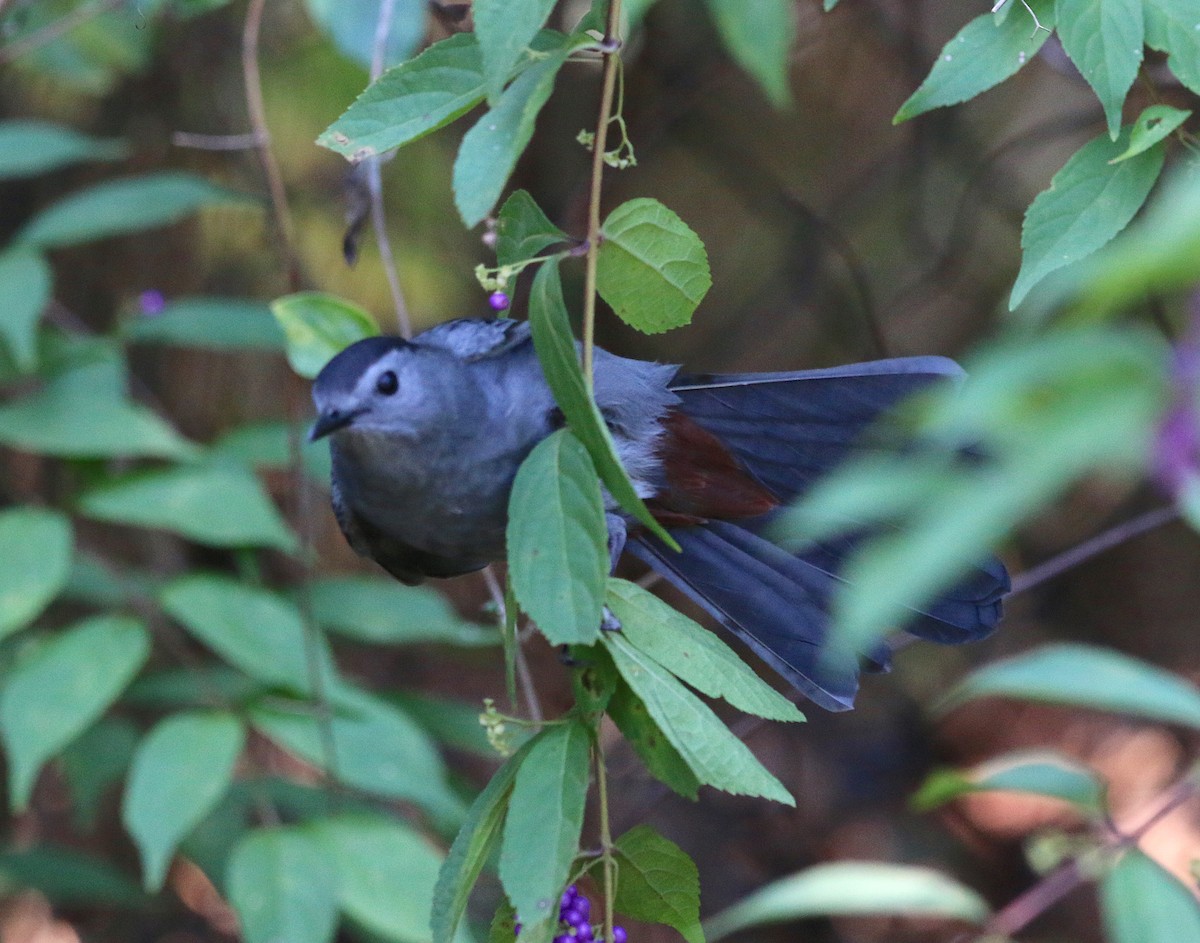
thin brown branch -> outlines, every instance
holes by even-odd
[[[175,146],[193,149],[212,151],[225,151],[248,150],[258,147],[260,143],[259,136],[253,133],[222,135],[214,135],[177,131],[172,134],[172,142]]]
[[[514,652],[514,659],[517,678],[530,720],[539,727],[544,721],[544,715],[528,662],[522,647],[522,640],[518,632]],[[482,572],[487,587],[498,614],[499,624],[504,627],[507,617],[505,595],[492,566],[487,566]]]
[[[1086,541],[1057,555],[1014,577],[1011,591],[1012,595],[1027,591],[1081,564],[1087,560],[1122,543],[1179,518],[1179,511],[1174,505],[1148,511],[1100,533]]]
[[[78,7],[70,13],[0,48],[0,66],[5,65],[30,52],[50,43],[91,19],[112,11],[122,4],[124,0],[99,0],[95,4]],[[3,11],[3,0],[0,0],[0,11]]]
[[[279,166],[272,149],[270,135],[266,120],[259,62],[259,43],[262,18],[266,0],[250,0],[244,24],[242,46],[242,60],[246,101],[249,118],[255,140],[255,146],[266,181],[275,222],[278,250],[283,261],[288,289],[295,292],[303,286],[298,258],[295,252],[293,227],[285,189]]]
[[[603,71],[600,107],[594,139],[589,198],[583,320],[583,369],[590,388],[593,380],[593,366],[598,255],[600,243],[600,216],[603,170],[609,124],[611,117],[619,58],[619,31],[621,0],[610,0],[603,50]]]
[[[1085,882],[1087,878],[1075,859],[1071,859],[1060,866],[993,915],[979,935],[979,939],[1010,938]]]

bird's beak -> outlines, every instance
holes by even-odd
[[[334,432],[351,424],[358,414],[354,411],[345,411],[336,409],[320,414],[310,429],[308,436],[308,441],[313,442],[325,437]]]

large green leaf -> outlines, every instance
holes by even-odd
[[[318,835],[306,827],[277,827],[252,832],[239,841],[229,862],[226,895],[240,918],[242,939],[248,943],[331,943],[337,923],[338,873]]]
[[[559,430],[538,444],[519,469],[510,495],[507,546],[512,585],[522,609],[531,617],[552,644],[592,644],[599,634],[608,564],[607,542],[603,500],[593,465],[586,449],[568,430]]]
[[[95,721],[118,696],[146,660],[150,647],[149,637],[140,622],[116,615],[89,619],[50,638],[38,640],[24,648],[8,672],[0,696],[0,735],[7,752],[11,805],[15,812],[25,809],[37,774],[43,764]]]
[[[423,837],[399,820],[376,815],[344,813],[314,822],[314,831],[332,852],[332,861],[338,873],[339,903],[344,913],[373,933],[395,943],[428,943],[430,936],[429,923],[434,885],[444,856]]]
[[[1167,137],[1189,118],[1193,112],[1164,105],[1153,105],[1144,109],[1133,123],[1128,148],[1118,156],[1112,159],[1113,164],[1140,154]]]
[[[42,312],[49,300],[52,286],[52,273],[43,255],[39,252],[18,246],[0,251],[0,282],[5,288],[3,305],[0,309],[0,335],[15,364],[22,370],[30,370],[37,362],[37,325]]]
[[[587,448],[600,478],[618,503],[670,546],[679,549],[675,542],[649,512],[621,464],[614,441],[590,393],[579,362],[579,356],[564,301],[558,259],[552,259],[541,266],[533,282],[530,301],[530,325],[537,354],[547,381],[572,431]]]
[[[75,245],[107,237],[156,228],[176,222],[204,207],[225,204],[253,205],[249,197],[218,186],[189,173],[170,171],[106,182],[66,197],[39,214],[17,234],[18,242],[41,247],[54,248]]]
[[[686,761],[667,738],[649,713],[645,704],[623,681],[618,685],[607,706],[608,715],[653,776],[683,797],[693,800],[697,798],[700,783]]]
[[[1127,127],[1115,141],[1103,136],[1095,139],[1076,152],[1053,178],[1049,189],[1038,195],[1027,210],[1022,231],[1022,265],[1010,297],[1010,307],[1016,307],[1033,287],[1050,273],[1091,254],[1106,244],[1126,226],[1144,202],[1160,173],[1164,159],[1162,145],[1156,145],[1130,158],[1113,163],[1129,147],[1130,131]]]
[[[620,632],[606,632],[602,638],[621,675],[646,706],[647,711],[690,768],[700,782],[734,794],[761,796],[793,806],[796,802],[779,781],[761,765],[746,746],[726,728],[711,710],[677,681],[673,675],[627,642]]]
[[[474,33],[467,32],[454,35],[431,46],[414,59],[388,71],[366,89],[344,114],[319,136],[317,143],[348,158],[359,160],[408,144],[458,118],[484,98],[485,88],[480,49]]]
[[[282,297],[271,303],[271,310],[283,330],[286,340],[286,353],[293,370],[301,376],[310,379],[316,376],[330,359],[353,342],[379,334],[378,326],[365,310],[348,301],[326,293],[307,291]]]
[[[472,5],[476,35],[481,55],[488,100],[491,105],[496,104],[510,75],[529,45],[544,25],[555,4],[555,0],[477,0]]]
[[[296,537],[287,526],[255,475],[247,469],[232,463],[212,463],[137,473],[94,488],[80,498],[79,511],[99,520],[170,531],[202,544],[221,547],[265,546],[293,553],[298,547]]]
[[[796,36],[796,18],[792,0],[707,0],[708,7],[715,20],[722,39],[733,58],[756,79],[776,106],[785,106],[791,99],[789,83],[789,59]]]
[[[666,924],[677,929],[688,943],[705,943],[699,917],[700,885],[696,865],[679,847],[645,825],[640,825],[620,837],[615,844],[618,878],[614,907],[619,913],[640,920]]]
[[[343,684],[334,689],[332,710],[326,719],[319,708],[298,702],[291,710],[284,704],[264,704],[251,709],[250,718],[255,728],[275,742],[350,786],[379,796],[416,802],[448,824],[461,816],[461,805],[446,783],[446,771],[436,748],[424,730],[397,707]]]
[[[234,298],[196,297],[170,302],[161,313],[137,317],[124,326],[124,335],[133,342],[156,343],[221,350],[250,350],[281,351],[284,347],[284,334],[274,318],[268,305],[258,301]]]
[[[110,359],[70,366],[53,374],[42,389],[0,407],[0,442],[26,451],[68,457],[93,457],[142,456],[180,459],[194,456],[196,449],[166,422],[148,409],[129,400],[123,390],[123,369]]]
[[[1049,28],[1054,27],[1054,0],[1029,0],[1029,6],[1046,29],[1036,29],[1031,16],[1021,9],[997,23],[990,13],[982,13],[970,22],[942,48],[929,75],[914,93],[901,107],[893,119],[894,123],[900,123],[935,108],[959,103],[970,99],[1007,79],[1032,59],[1050,35]]]
[[[315,581],[309,589],[313,616],[323,626],[360,641],[385,644],[424,643],[439,643],[470,646],[498,644],[500,640],[496,629],[467,622],[458,617],[442,594],[430,587],[408,587],[391,580],[362,576],[325,578]]]
[[[162,590],[160,600],[164,610],[197,638],[231,664],[262,682],[296,692],[313,693],[315,686],[307,651],[303,618],[293,604],[268,590],[252,587],[225,576],[194,574],[175,579]],[[326,646],[319,644],[319,659],[326,686],[333,677],[332,659]]]
[[[602,227],[603,240],[598,254],[597,271],[597,290],[618,316],[632,326],[646,333],[658,333],[687,324],[712,283],[706,252],[700,238],[670,209],[653,199],[639,198],[625,202],[610,213]]]
[[[73,552],[73,536],[69,520],[58,512],[32,507],[22,507],[0,512],[0,558],[4,561],[0,571],[0,639],[22,628],[38,616],[66,585],[71,567]]]
[[[232,428],[211,445],[210,456],[215,459],[229,459],[244,466],[260,469],[288,470],[292,467],[294,447],[298,446],[303,467],[310,479],[328,490],[331,478],[331,455],[326,441],[309,442],[307,435],[307,423],[292,426],[284,422],[255,422]]]
[[[770,884],[706,921],[704,927],[709,940],[714,941],[749,927],[815,917],[839,915],[871,916],[905,915],[949,918],[977,924],[985,920],[989,912],[987,905],[976,893],[937,871],[922,867],[870,862],[848,861],[819,865]]]
[[[552,223],[530,195],[525,190],[516,190],[504,203],[497,217],[496,232],[497,239],[496,246],[497,261],[501,265],[510,265],[534,258],[549,246],[568,240],[568,235]]]
[[[565,45],[549,51],[522,72],[499,97],[494,105],[464,134],[453,168],[452,182],[456,207],[466,225],[471,228],[482,221],[494,208],[519,158],[532,137],[537,116],[553,90],[556,77],[573,47]]]
[[[1194,93],[1200,95],[1200,30],[1196,29],[1196,10],[1192,0],[1147,0],[1145,7],[1146,40],[1149,47],[1168,54],[1167,64],[1181,83]]]
[[[608,584],[608,605],[621,624],[624,637],[630,644],[687,683],[708,696],[723,698],[740,710],[766,718],[783,721],[804,721],[804,716],[791,701],[767,685],[719,638],[636,584],[611,578]]]
[[[573,860],[578,851],[589,778],[591,734],[578,720],[551,727],[535,740],[517,772],[509,801],[499,860],[499,877],[521,923],[533,924],[557,914],[560,895],[567,882]]]
[[[0,852],[0,884],[8,888],[14,886],[38,890],[54,904],[64,907],[82,907],[127,908],[143,913],[149,902],[135,881],[120,871],[109,861],[43,841],[25,850]]]
[[[19,119],[0,122],[0,180],[37,175],[72,164],[87,161],[106,161],[119,159],[127,154],[129,148],[121,141],[90,138],[70,128],[48,122],[29,119]]]
[[[948,710],[966,701],[987,696],[1001,696],[1110,711],[1200,729],[1200,690],[1183,678],[1117,652],[1080,644],[1059,644],[1040,648],[1029,653],[991,664],[969,676],[952,690],[940,704],[940,710]]]
[[[141,730],[133,721],[118,715],[108,715],[74,739],[62,753],[59,763],[70,792],[73,823],[83,832],[94,832],[104,802],[108,794],[125,776],[141,736]]]
[[[521,765],[543,733],[523,746],[494,774],[471,806],[440,870],[434,891],[431,924],[433,943],[450,943],[454,938],[472,890],[484,866],[491,856],[499,840],[513,786]]]
[[[1098,813],[1103,807],[1105,788],[1093,772],[1057,754],[1044,751],[1025,751],[1006,754],[979,765],[968,771],[942,770],[934,772],[912,798],[913,807],[923,810],[935,808],[963,795],[986,791],[1010,791],[1034,794],[1064,800],[1077,806],[1088,814]]]
[[[122,804],[122,821],[141,852],[146,890],[155,892],[162,887],[176,845],[213,808],[231,784],[235,763],[241,751],[246,734],[240,721],[229,713],[177,713],[161,721],[144,739],[133,758]]]
[[[1191,939],[1200,939],[1200,907],[1193,892],[1159,864],[1136,847],[1128,850],[1100,883],[1100,903],[1110,943],[1179,943]]]
[[[1142,61],[1144,40],[1143,0],[1056,0],[1056,15],[1059,37],[1066,52],[1095,91],[1105,110],[1110,136],[1115,139],[1121,126],[1122,106]]]

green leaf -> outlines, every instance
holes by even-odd
[[[331,457],[327,443],[307,441],[307,423],[291,427],[285,422],[261,422],[242,425],[230,430],[212,444],[209,456],[215,460],[228,459],[237,464],[258,469],[290,470],[292,463],[294,446],[299,445],[302,465],[311,480],[328,490],[331,474]]]
[[[266,546],[293,553],[299,548],[295,536],[283,520],[258,479],[248,469],[229,463],[210,463],[133,474],[85,492],[78,503],[80,512],[95,519],[169,531],[202,544],[220,547]]]
[[[472,804],[440,870],[434,891],[431,924],[433,943],[451,943],[465,911],[468,899],[483,867],[491,856],[499,840],[510,797],[518,771],[533,747],[546,733],[542,733],[525,744],[495,773]]]
[[[331,358],[356,341],[379,334],[378,326],[366,311],[350,302],[326,293],[307,291],[282,297],[271,302],[271,310],[285,334],[287,358],[293,370],[300,376],[311,379],[316,376]]]
[[[1092,771],[1054,753],[1045,751],[1023,751],[1003,755],[967,771],[945,770],[934,772],[912,798],[912,804],[917,810],[925,811],[942,805],[963,795],[986,791],[1008,791],[1037,794],[1070,802],[1089,814],[1095,814],[1103,809],[1105,788]]]
[[[948,918],[978,924],[985,920],[989,912],[987,905],[976,893],[937,871],[922,867],[870,862],[847,861],[819,865],[770,884],[706,921],[704,927],[710,942],[750,927],[822,916],[874,916],[905,915]]]
[[[24,627],[37,617],[64,588],[70,572],[73,553],[73,535],[69,520],[58,512],[32,507],[21,507],[0,512],[0,558],[5,562],[0,569],[0,640]]]
[[[1196,94],[1200,95],[1200,30],[1196,29],[1196,11],[1192,0],[1147,0],[1145,7],[1146,40],[1149,47],[1168,54],[1167,65],[1183,85]]]
[[[183,459],[195,456],[195,447],[152,411],[129,400],[123,390],[123,366],[111,361],[100,361],[69,366],[51,376],[43,388],[32,394],[0,407],[0,442],[30,452],[67,457],[97,457],[138,456]]]
[[[70,792],[72,820],[80,831],[89,832],[94,831],[103,801],[109,792],[125,775],[141,735],[140,729],[131,721],[119,716],[109,716],[102,719],[71,742],[60,756],[61,767]]]
[[[534,924],[557,913],[560,895],[567,882],[574,857],[578,852],[589,778],[591,735],[581,722],[571,721],[551,727],[530,743],[532,747],[517,771],[509,803],[499,861],[499,875],[507,896],[516,909],[519,922]]]
[[[412,60],[389,70],[366,89],[344,114],[317,138],[318,144],[356,161],[408,144],[449,123],[468,111],[484,98],[485,90],[481,53],[474,33],[457,34],[434,44]]]
[[[521,465],[511,490],[506,540],[512,585],[518,601],[552,644],[592,644],[599,634],[608,564],[607,541],[603,501],[594,468],[586,449],[568,430],[559,430],[539,443]]]
[[[75,850],[46,843],[40,843],[26,850],[0,852],[0,885],[8,890],[12,885],[38,890],[56,905],[64,907],[113,907],[133,909],[143,913],[149,902],[136,883],[109,862]]]
[[[602,634],[602,639],[622,676],[637,696],[645,703],[647,711],[701,783],[735,794],[759,796],[793,806],[796,802],[779,781],[763,767],[744,744],[726,728],[710,709],[681,685],[670,673],[628,643],[619,631]]]
[[[1122,106],[1142,61],[1144,40],[1143,0],[1056,0],[1056,15],[1059,37],[1065,51],[1097,94],[1104,108],[1110,137],[1115,139],[1120,131]]]
[[[39,214],[17,234],[17,242],[44,248],[61,248],[104,238],[156,228],[177,222],[205,207],[226,204],[254,205],[250,198],[184,172],[161,172],[153,174],[105,182],[66,197]]]
[[[0,251],[0,283],[5,286],[4,314],[0,317],[0,335],[15,364],[22,370],[31,370],[37,364],[37,325],[43,310],[50,299],[53,275],[42,253],[17,246]]]
[[[1119,163],[1111,163],[1129,147],[1130,131],[1126,128],[1114,142],[1103,135],[1083,146],[1052,179],[1050,188],[1037,196],[1026,212],[1022,233],[1022,265],[1010,297],[1010,308],[1015,308],[1035,285],[1053,271],[1094,253],[1124,229],[1144,202],[1160,173],[1164,159],[1161,144]]]
[[[544,25],[555,4],[555,0],[477,0],[472,5],[476,36],[480,51],[489,104],[495,105],[511,73],[527,48]]]
[[[301,613],[289,602],[268,590],[249,586],[225,576],[194,574],[173,580],[161,592],[160,601],[165,612],[226,661],[262,682],[296,692],[310,693],[315,690],[307,653],[309,646]],[[334,671],[328,648],[321,644],[319,661],[327,684]]]
[[[548,384],[572,431],[586,447],[602,481],[617,502],[672,548],[679,550],[678,545],[649,512],[621,464],[614,441],[590,393],[581,368],[564,301],[558,259],[551,259],[541,266],[533,282],[530,301],[530,324],[536,351]]]
[[[145,888],[152,892],[161,889],[176,845],[209,813],[230,786],[235,764],[244,744],[245,732],[237,717],[223,712],[175,714],[161,721],[144,739],[134,756],[122,804],[122,821],[142,855]]]
[[[1042,647],[1031,652],[992,664],[969,676],[952,690],[938,707],[943,712],[978,697],[997,696],[1091,708],[1196,728],[1200,726],[1200,690],[1182,678],[1117,652],[1080,644],[1060,644]]]
[[[137,343],[155,343],[220,350],[245,350],[282,351],[284,347],[284,335],[267,304],[247,299],[199,297],[172,301],[160,314],[139,316],[125,324],[123,333],[128,340]]]
[[[1200,938],[1200,907],[1192,891],[1186,887],[1173,875],[1135,846],[1127,850],[1110,872],[1100,882],[1100,902],[1105,927],[1111,943],[1168,943]]]
[[[1045,29],[1036,29],[1031,16],[1022,10],[997,23],[989,12],[977,16],[943,47],[929,75],[916,91],[901,107],[892,121],[897,124],[936,108],[966,101],[1007,79],[1032,59],[1050,35],[1049,28],[1054,26],[1054,0],[1029,0],[1029,5]]]
[[[552,223],[528,193],[523,190],[516,190],[506,201],[498,214],[496,230],[496,252],[499,265],[511,265],[534,258],[549,246],[570,239],[568,235]]]
[[[79,162],[117,160],[127,155],[129,148],[121,141],[90,138],[68,127],[37,120],[21,119],[0,122],[0,180],[39,175]]]
[[[461,806],[447,785],[444,764],[426,732],[398,708],[342,683],[334,690],[332,711],[326,721],[319,708],[298,703],[292,711],[283,705],[254,706],[249,715],[254,727],[278,744],[350,786],[380,796],[413,801],[448,823],[461,816]]]
[[[781,108],[791,101],[789,81],[789,58],[796,36],[796,22],[793,4],[788,0],[706,0],[723,41],[732,56],[762,87],[774,105]]]
[[[149,655],[150,639],[139,621],[117,616],[91,618],[50,638],[39,640],[22,650],[6,677],[0,696],[0,732],[8,757],[11,806],[16,813],[25,809],[37,774],[42,765],[91,725],[120,694]]]
[[[309,589],[313,616],[320,624],[345,636],[369,643],[388,644],[437,643],[471,646],[497,644],[500,640],[494,628],[481,626],[464,621],[457,616],[443,595],[430,587],[408,587],[389,579],[350,576],[327,578],[315,581]]]
[[[423,727],[438,741],[448,747],[493,761],[497,753],[488,742],[486,734],[479,722],[480,711],[478,703],[443,697],[395,691],[386,693],[385,698],[388,703],[394,704]],[[522,742],[519,734],[514,731],[514,738]]]
[[[339,902],[343,912],[369,931],[396,943],[429,943],[429,923],[434,885],[444,856],[420,835],[397,819],[374,815],[343,813],[314,823],[314,832],[332,851],[332,860],[338,874]]]
[[[694,311],[712,284],[706,252],[700,239],[674,212],[654,199],[640,198],[625,202],[610,213],[602,227],[603,240],[598,254],[597,290],[618,316],[628,324],[647,334],[660,333],[689,323]]]
[[[608,704],[607,711],[611,719],[654,777],[685,798],[696,800],[700,783],[683,758],[650,715],[645,704],[623,681],[617,687]]]
[[[1191,116],[1192,112],[1163,105],[1154,105],[1143,110],[1133,125],[1128,148],[1109,163],[1117,163],[1142,153],[1168,136]]]
[[[137,678],[126,692],[124,700],[134,706],[159,710],[174,710],[182,708],[204,708],[216,703],[240,707],[263,693],[265,685],[224,664],[211,663],[201,666],[192,666],[146,672]]]
[[[470,228],[482,221],[494,208],[519,158],[531,139],[537,116],[552,92],[557,74],[573,47],[564,44],[549,51],[522,72],[500,96],[496,102],[464,135],[453,168],[452,182],[456,206],[465,224]]]
[[[512,943],[517,937],[516,913],[507,899],[502,899],[493,917],[489,928],[488,943]]]
[[[804,721],[804,716],[791,701],[767,685],[720,639],[636,584],[611,578],[608,584],[608,605],[621,624],[624,638],[634,647],[685,682],[710,697],[722,698],[743,712],[779,721]]]
[[[688,943],[705,943],[699,916],[700,888],[698,871],[694,862],[676,845],[645,825],[639,825],[619,838],[615,844],[619,878],[613,908],[620,913],[640,920],[666,924],[676,929]]]
[[[329,943],[333,938],[337,922],[338,874],[318,837],[305,827],[278,827],[254,831],[239,841],[230,859],[227,881],[227,897],[240,918],[242,938],[248,943]]]

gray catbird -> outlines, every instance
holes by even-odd
[[[630,520],[628,548],[709,612],[810,699],[834,711],[851,707],[858,683],[859,659],[821,651],[840,562],[857,537],[819,543],[794,556],[758,535],[782,507],[849,454],[882,410],[931,382],[961,375],[959,366],[941,357],[902,358],[806,372],[680,377],[675,367],[621,358],[599,349],[595,353],[595,398],[637,491],[683,549],[677,553]],[[518,466],[539,441],[564,424],[536,357],[527,322],[462,319],[440,325],[409,341],[391,337],[366,338],[332,358],[316,379],[312,392],[318,413],[310,438],[331,437],[332,501],[337,520],[350,545],[405,583],[469,573],[504,558],[508,498]],[[953,591],[914,615],[907,632],[944,643],[966,642],[987,635],[998,621],[1009,578],[1001,564],[991,560]],[[607,517],[615,561],[625,543],[626,520],[610,499]],[[887,652],[882,648],[862,655],[866,667],[886,668]]]

